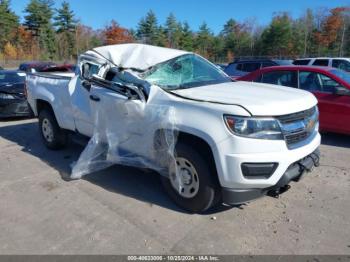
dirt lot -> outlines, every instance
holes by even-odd
[[[278,199],[265,197],[240,208],[222,208],[208,215],[190,215],[182,212],[169,200],[163,190],[156,174],[135,169],[118,166],[86,177],[77,181],[68,181],[64,178],[70,173],[70,164],[77,159],[83,148],[75,144],[62,151],[49,151],[42,144],[38,134],[36,120],[0,121],[0,254],[158,254],[162,253],[189,254],[203,253],[208,254],[350,254],[350,137],[328,134],[323,136],[322,155],[321,166],[298,183],[293,183],[291,189]]]

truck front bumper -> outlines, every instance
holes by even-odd
[[[302,176],[306,173],[312,171],[313,168],[319,166],[320,154],[319,149],[316,149],[315,151],[303,158],[295,162],[288,167],[286,171],[275,185],[270,187],[264,188],[235,189],[222,187],[223,203],[230,205],[236,205],[244,203],[255,199],[270,193],[274,195],[278,194],[292,181],[299,181]]]

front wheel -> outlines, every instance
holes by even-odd
[[[51,110],[44,109],[40,111],[39,116],[39,130],[40,132],[45,145],[49,148],[55,150],[62,148],[66,145],[67,141],[67,135],[65,131],[60,128],[58,124],[54,115]]]
[[[212,174],[208,161],[192,147],[182,143],[179,143],[176,147],[175,163],[170,168],[169,177],[162,177],[162,182],[167,192],[177,205],[186,210],[192,213],[198,213],[203,212],[217,204],[217,200],[220,193],[220,188],[214,176],[217,174]]]

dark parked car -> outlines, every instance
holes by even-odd
[[[257,70],[261,68],[273,66],[278,66],[279,64],[274,61],[267,59],[259,59],[255,60],[238,60],[231,63],[224,69],[225,73],[231,77],[233,79],[243,76],[249,73]]]
[[[75,72],[76,70],[76,65],[70,64],[64,64],[62,65],[58,65],[45,68],[39,71],[40,72]]]
[[[12,70],[1,70],[0,73],[0,118],[20,116],[22,117],[27,116],[31,116],[32,112],[27,102],[25,94],[25,79],[26,75],[24,72]]]
[[[344,71],[335,68],[327,67],[303,66],[283,66],[279,67],[273,67],[261,69],[243,77],[236,79],[238,80],[259,82],[303,89],[312,92],[318,100],[318,105],[320,113],[320,127],[321,131],[326,131],[346,134],[350,134],[350,74]]]
[[[18,69],[18,70],[26,72],[31,72],[32,68],[33,69],[37,72],[39,72],[48,68],[56,66],[56,64],[51,62],[32,61],[31,61],[30,62],[26,62],[21,64],[20,65]]]

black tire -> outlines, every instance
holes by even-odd
[[[43,140],[44,143],[49,149],[56,150],[60,149],[66,146],[67,142],[67,135],[66,131],[60,128],[52,111],[48,109],[44,109],[39,112],[39,131]],[[43,123],[51,125],[52,134],[49,138],[48,136],[44,134],[44,130]]]
[[[212,172],[212,169],[206,158],[196,151],[195,148],[190,146],[183,143],[176,144],[176,157],[180,157],[185,159],[189,161],[194,167],[197,173],[199,182],[199,187],[198,192],[194,196],[190,198],[184,197],[180,195],[179,190],[176,190],[172,185],[169,177],[161,176],[162,183],[164,187],[168,194],[175,203],[180,207],[192,213],[201,213],[205,211],[218,204],[221,194],[220,186],[217,181],[216,174]]]

